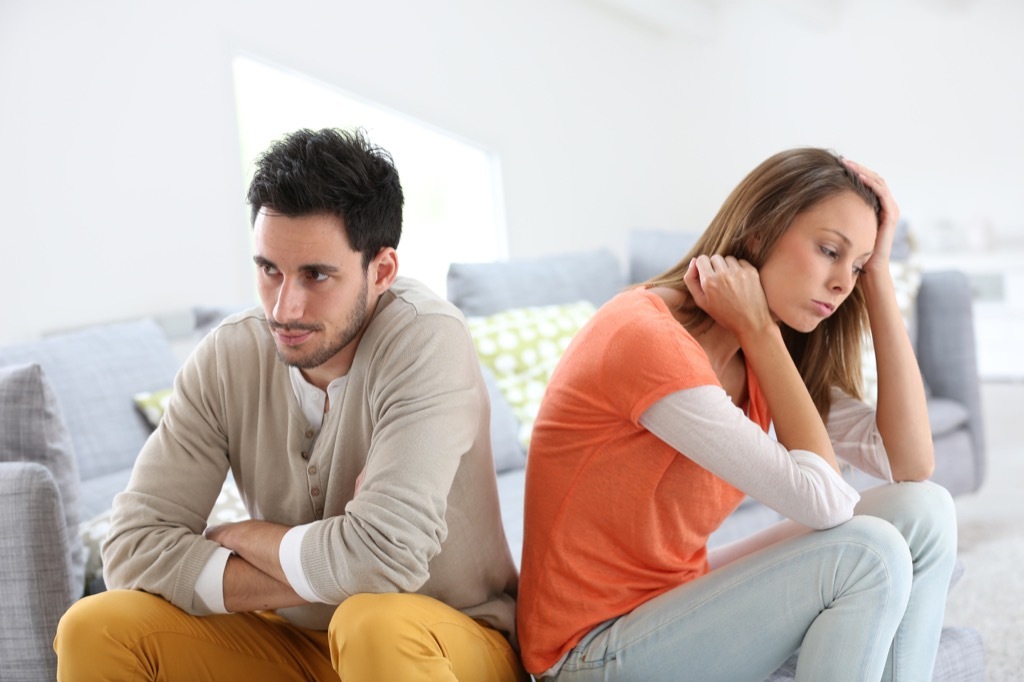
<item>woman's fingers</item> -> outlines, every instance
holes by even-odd
[[[894,198],[885,180],[876,172],[845,157],[842,162],[857,173],[859,177],[878,197],[882,207],[883,221],[895,224],[899,215],[899,210]]]
[[[888,261],[891,246],[899,216],[899,208],[886,182],[879,174],[864,166],[848,159],[843,159],[843,163],[857,174],[860,179],[875,193],[879,200],[881,208],[879,219],[879,230],[872,259],[876,263]]]

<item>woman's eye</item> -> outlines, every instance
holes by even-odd
[[[821,252],[829,258],[835,260],[838,256],[838,252],[828,247],[822,246],[820,248]]]

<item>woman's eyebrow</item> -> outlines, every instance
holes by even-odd
[[[836,229],[832,228],[825,228],[825,231],[830,232],[836,235],[848,246],[852,246],[851,240],[843,233]]]

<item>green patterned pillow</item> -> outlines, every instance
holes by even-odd
[[[467,319],[481,362],[493,372],[497,385],[511,407],[520,424],[519,439],[524,448],[528,448],[532,427],[550,375],[574,335],[597,310],[588,300],[574,303],[513,309],[484,317],[471,317]]]
[[[137,393],[133,398],[135,404],[145,417],[148,423],[154,428],[158,425],[168,405],[173,389],[167,388],[158,391]]]

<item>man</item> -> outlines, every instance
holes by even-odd
[[[262,308],[231,316],[202,341],[179,373],[167,412],[140,454],[127,490],[115,498],[110,532],[103,548],[105,580],[111,591],[80,600],[62,619],[56,640],[59,680],[138,679],[220,680],[519,680],[524,676],[512,647],[517,576],[502,528],[490,446],[486,391],[468,330],[459,312],[418,283],[397,277],[403,194],[391,157],[356,132],[300,130],[273,144],[260,159],[248,193],[254,231],[254,259]],[[207,528],[205,520],[230,469],[253,520]]]

